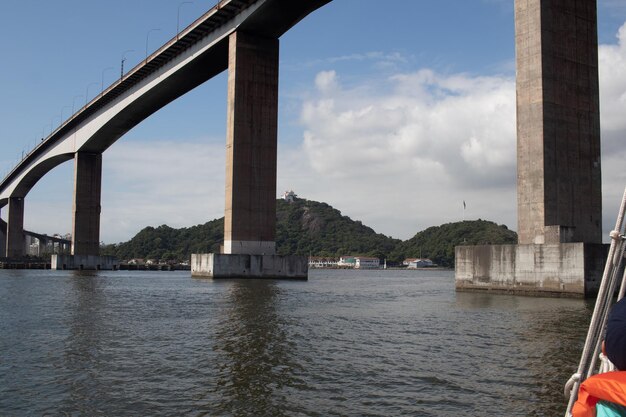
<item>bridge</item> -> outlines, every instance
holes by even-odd
[[[253,128],[264,135],[257,143],[238,144],[241,151],[231,156],[236,164],[246,164],[246,154],[263,149],[264,170],[271,174],[276,144],[278,61],[279,37],[304,17],[331,0],[223,0],[161,47],[64,122],[23,159],[0,183],[0,208],[8,207],[5,253],[7,257],[23,256],[23,229],[24,199],[33,186],[52,169],[62,163],[74,159],[75,177],[71,254],[76,255],[94,255],[99,253],[100,208],[102,153],[133,127],[167,104],[227,69],[232,73],[229,92],[229,135],[233,141],[250,134],[244,130]],[[274,194],[269,177],[261,193],[246,203],[232,195],[231,219],[245,212],[274,211]],[[258,220],[258,215],[246,225],[231,227],[229,242],[234,242],[243,251],[249,239],[242,230]],[[272,242],[275,231],[271,222],[263,232],[262,241]],[[243,110],[248,107],[259,108],[261,112],[250,114]],[[263,250],[271,250],[272,243],[266,243]],[[260,201],[260,205],[251,207],[252,201]],[[252,82],[258,88],[247,90]]]
[[[59,237],[45,235],[26,230],[23,230],[24,253],[40,256],[41,254],[64,253],[69,253],[71,246],[71,240]],[[0,235],[5,236],[7,228],[7,223],[0,218]],[[6,243],[3,238],[0,241],[0,253],[4,253]],[[37,244],[36,253],[29,253],[29,251],[35,243]],[[37,242],[33,242],[35,239]]]
[[[306,277],[306,260],[275,256],[275,215],[279,37],[312,12],[332,0],[223,0],[65,121],[20,162],[0,183],[0,209],[8,207],[5,256],[18,257],[23,249],[24,200],[35,183],[57,165],[73,159],[75,167],[72,242],[72,256],[97,256],[99,251],[100,197],[103,152],[133,127],[165,105],[223,71],[228,70],[227,161],[224,243],[222,254],[198,254],[192,260],[192,274],[214,276],[265,276]],[[513,290],[581,294],[588,293],[597,277],[601,255],[601,199],[597,21],[596,0],[515,0],[517,87],[518,221],[519,245],[512,247],[457,248],[457,290]]]

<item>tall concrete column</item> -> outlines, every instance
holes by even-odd
[[[517,79],[518,230],[520,244],[544,244],[574,242],[601,243],[601,180],[597,29],[596,0],[515,0]]]
[[[6,257],[6,238],[7,224],[2,220],[0,215],[0,258],[2,257]]]
[[[6,238],[6,256],[10,258],[19,258],[24,256],[25,252],[24,227],[23,228],[24,212],[24,199],[19,197],[10,197],[8,203],[8,212]]]
[[[239,32],[231,34],[229,41],[226,183],[225,229],[224,254],[275,254],[276,204],[276,182],[279,44],[278,39],[269,39]]]
[[[102,154],[97,154],[78,152],[75,156],[75,181],[73,207],[72,255],[98,255],[100,242],[99,238],[101,205],[101,190]]]

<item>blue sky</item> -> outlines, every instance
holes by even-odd
[[[512,0],[396,0],[391,7],[380,0],[336,0],[311,15],[281,38],[278,190],[294,189],[301,197],[324,201],[382,233],[404,239],[429,226],[463,219],[486,218],[516,228],[514,66],[514,21]],[[0,2],[0,35],[5,41],[0,46],[0,116],[0,175],[6,174],[17,160],[75,108],[93,96],[119,76],[121,57],[126,54],[126,70],[145,57],[147,39],[149,53],[175,35],[179,10],[181,29],[214,5],[214,1],[196,0],[191,4],[167,0],[109,0],[105,2],[23,0]],[[104,154],[101,239],[108,243],[127,240],[146,225],[192,226],[224,215],[224,156],[226,77],[223,73],[155,114],[127,134]],[[626,0],[598,0],[603,126],[603,182],[605,231],[611,227],[626,179],[619,166],[624,156],[623,142],[626,132],[626,27]],[[67,162],[40,181],[27,197],[25,227],[43,233],[65,233],[71,230],[72,164]]]

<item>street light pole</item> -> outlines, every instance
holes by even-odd
[[[126,60],[126,54],[132,52],[134,52],[134,50],[126,50],[122,55],[121,63],[121,67],[120,80],[123,78],[124,74],[124,64]]]
[[[61,123],[62,123],[64,119],[63,118],[63,110],[68,109],[72,109],[72,106],[71,108],[68,104],[68,106],[63,106],[63,108],[61,110]],[[70,113],[70,118],[73,114],[73,111],[71,115]]]
[[[193,2],[189,1],[183,1],[183,2],[179,4],[178,8],[177,19],[177,23],[176,38],[178,41],[179,37],[179,33],[180,19],[180,11],[181,7],[185,4],[193,4]]]
[[[101,87],[101,94],[103,93],[104,87],[104,76],[106,72],[106,71],[115,69],[112,67],[108,67],[102,70]]]
[[[152,32],[160,31],[160,29],[156,28],[157,29],[153,29],[149,30],[146,36],[146,51],[145,58],[147,63],[148,52],[148,49],[149,37]]]
[[[76,113],[75,112],[75,103],[77,98],[81,98],[84,96],[80,95],[76,95],[78,96],[74,96],[72,104],[72,114]]]
[[[88,103],[89,97],[88,93],[91,86],[99,84],[97,82],[93,82],[89,84],[86,89],[85,100],[85,105],[89,104]]]

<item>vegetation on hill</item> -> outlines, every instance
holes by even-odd
[[[440,226],[432,227],[418,233],[412,238],[399,244],[389,257],[395,259],[418,258],[423,257],[431,260],[441,266],[454,267],[454,246],[465,245],[504,244],[517,244],[517,233],[508,229],[505,225],[498,225],[492,222],[479,219],[474,221],[465,221],[445,224]]]
[[[189,259],[191,253],[202,253],[219,252],[219,247],[223,240],[223,218],[210,221],[202,225],[179,229],[175,229],[165,225],[157,227],[147,227],[143,229],[134,237],[130,241],[117,244],[105,245],[101,250],[102,255],[112,255],[124,260],[128,260],[137,258],[169,260],[180,260]]]
[[[407,258],[429,258],[439,265],[450,267],[454,265],[454,246],[464,244],[470,245],[483,244],[505,244],[518,242],[516,233],[494,223],[482,220],[451,223],[426,229],[405,242],[377,233],[360,222],[351,219],[327,204],[303,199],[296,199],[292,204],[282,200],[277,200],[277,253],[283,255],[291,254],[336,257],[347,255],[373,256],[386,259],[390,262],[400,262]],[[218,252],[223,240],[223,218],[193,227],[177,229],[164,225],[157,227],[146,227],[128,242],[103,246],[102,255],[113,255],[125,260],[136,258],[172,260],[189,259],[191,253]]]
[[[358,255],[385,258],[390,254],[401,241],[378,233],[361,223],[342,215],[340,211],[327,204],[303,199],[296,199],[292,204],[278,199],[277,206],[277,252],[282,255],[292,254],[301,255],[326,256]]]

